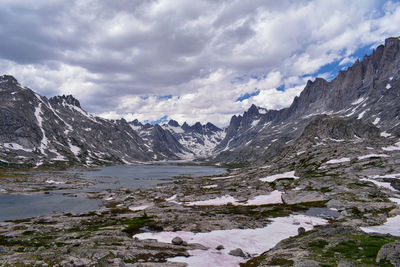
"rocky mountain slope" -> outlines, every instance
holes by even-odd
[[[299,97],[296,97],[290,107],[279,110],[266,110],[253,106],[241,116],[233,116],[224,139],[216,148],[216,161],[234,162],[241,161],[263,161],[284,147],[293,145],[303,132],[307,125],[317,117],[322,114],[338,119],[332,122],[346,122],[345,118],[356,119],[368,125],[364,127],[378,127],[382,137],[393,138],[400,135],[400,107],[399,103],[400,89],[400,41],[398,37],[386,39],[385,45],[381,45],[370,55],[364,57],[362,61],[358,61],[346,71],[340,71],[337,77],[329,82],[321,78],[317,78],[313,81],[309,81]],[[346,135],[346,138],[356,139],[360,137],[356,135],[350,136]],[[340,124],[338,129],[334,130],[340,132]]]
[[[142,124],[137,120],[130,122],[133,129],[137,131],[142,138],[154,146],[154,144],[158,144],[158,148],[161,146],[167,146],[170,153],[163,152],[164,154],[172,156],[178,156],[184,159],[204,158],[211,156],[215,148],[222,140],[225,136],[225,131],[210,123],[203,125],[199,122],[198,122],[191,126],[185,122],[182,126],[177,121],[171,120],[168,123],[161,125]],[[160,133],[157,136],[154,132]]]
[[[13,76],[2,75],[0,81],[0,164],[7,167],[18,166],[38,166],[44,164],[56,165],[73,164],[91,165],[113,163],[125,163],[137,161],[147,161],[157,158],[167,158],[162,153],[152,151],[124,119],[113,121],[93,116],[81,108],[79,101],[71,96],[58,96],[48,99],[37,94],[28,88],[21,86]]]

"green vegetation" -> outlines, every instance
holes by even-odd
[[[376,264],[375,260],[378,252],[381,247],[385,244],[393,242],[397,239],[390,236],[350,236],[349,240],[341,242],[334,246],[327,249],[325,256],[328,257],[335,257],[335,254],[339,253],[343,257],[348,259],[353,260],[361,259],[361,262],[365,264]],[[392,265],[380,264],[378,265],[383,266],[390,266]]]
[[[284,204],[273,204],[258,206],[236,206],[232,205],[218,206],[212,206],[196,207],[202,211],[207,210],[207,214],[213,212],[216,214],[231,214],[248,216],[254,218],[258,219],[263,218],[269,218],[282,217],[287,216],[294,212],[298,212],[305,211],[313,207],[325,207],[326,201],[316,201],[312,202],[307,202],[290,205]]]
[[[162,231],[163,229],[162,227],[158,225],[156,221],[151,217],[147,216],[146,212],[144,215],[140,217],[131,219],[125,219],[121,220],[121,224],[127,225],[126,226],[126,228],[122,231],[132,235],[136,234],[140,232],[141,228],[146,227],[150,230],[157,231]]]

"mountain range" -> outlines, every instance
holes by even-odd
[[[377,47],[372,53],[357,61],[345,71],[339,71],[337,77],[330,81],[320,78],[308,82],[301,94],[295,98],[289,107],[279,110],[269,110],[253,105],[242,115],[232,117],[228,126],[222,130],[211,123],[180,124],[174,120],[162,125],[143,124],[137,120],[128,123],[125,119],[115,120],[108,120],[91,115],[82,108],[78,100],[71,96],[56,96],[48,99],[21,85],[14,77],[7,75],[0,76],[0,167],[20,167],[86,165],[91,166],[110,164],[127,164],[136,162],[203,158],[215,163],[237,163],[264,162],[269,158],[293,146],[299,147],[308,142],[321,142],[326,141],[337,142],[365,137],[393,139],[400,136],[400,39],[396,37],[385,39],[385,44]]]

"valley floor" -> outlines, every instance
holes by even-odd
[[[262,165],[230,170],[228,174],[195,178],[180,177],[149,189],[137,189],[125,188],[83,193],[76,197],[99,199],[102,204],[98,210],[81,214],[51,214],[29,219],[0,222],[0,264],[7,266],[183,266],[258,266],[378,266],[377,260],[381,260],[380,266],[399,264],[400,234],[398,227],[400,219],[400,149],[390,140],[384,143],[325,140],[317,145],[311,145],[305,149],[288,149]],[[42,172],[26,177],[11,173],[3,173],[0,179],[0,188],[16,189],[24,188],[25,193],[42,192],[68,186],[87,186],[77,177],[67,177],[72,183],[68,185],[56,182],[66,178],[50,172]],[[48,180],[54,181],[43,187]]]

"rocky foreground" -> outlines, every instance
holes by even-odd
[[[262,165],[230,169],[227,175],[194,178],[180,177],[151,189],[136,189],[126,188],[81,194],[76,197],[99,198],[103,204],[98,210],[84,214],[54,214],[29,219],[0,222],[0,254],[3,266],[186,266],[270,266],[395,266],[399,264],[400,220],[400,142],[392,136],[361,130],[357,127],[345,130],[359,132],[343,139],[328,138],[323,127],[319,125],[312,135],[306,131],[301,145],[289,146]],[[40,193],[65,187],[72,188],[86,187],[85,180],[73,175],[47,171],[29,173],[2,172],[0,180],[0,187],[4,193]],[[51,185],[44,183],[50,179],[54,181]],[[385,228],[372,226],[385,224]],[[56,183],[68,180],[66,184]],[[366,137],[378,134],[373,138]]]

